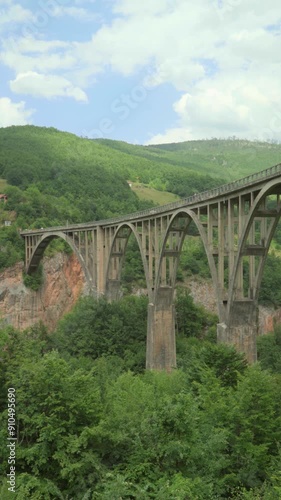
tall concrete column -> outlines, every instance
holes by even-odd
[[[106,249],[105,248],[105,236],[103,228],[97,227],[97,283],[97,294],[100,295],[104,295],[105,293],[105,268],[106,264],[105,253]]]
[[[116,280],[108,279],[106,285],[106,297],[109,302],[116,301],[118,300],[122,297],[122,293],[120,287],[120,280]]]
[[[150,302],[148,306],[147,340],[146,367],[147,369],[156,370],[165,370],[169,372],[174,368],[176,368],[176,355],[175,332],[175,310],[173,302],[173,290],[169,287],[160,287],[157,292],[154,303]]]
[[[253,363],[257,361],[257,351],[256,340],[258,332],[258,307],[255,301],[245,300],[234,301],[232,305],[230,313],[225,323],[221,323],[217,325],[217,338],[218,342],[221,342],[234,345],[238,351],[244,353],[248,362]]]

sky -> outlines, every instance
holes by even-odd
[[[157,144],[201,139],[233,137],[264,141],[281,141],[281,0],[128,0],[0,0],[0,127],[29,124],[52,127],[71,132],[81,137],[114,139],[139,144]]]

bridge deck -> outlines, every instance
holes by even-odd
[[[71,231],[87,229],[98,226],[106,227],[118,223],[134,221],[148,217],[155,216],[167,213],[183,207],[190,207],[197,206],[207,201],[209,202],[213,199],[215,200],[220,197],[229,195],[240,191],[244,188],[247,188],[257,186],[267,180],[273,179],[281,175],[281,164],[277,164],[277,165],[229,183],[223,185],[216,188],[199,193],[172,203],[149,209],[108,219],[98,221],[94,221],[86,223],[73,224],[48,228],[32,230],[22,230],[20,235],[25,236],[44,233],[64,230]]]

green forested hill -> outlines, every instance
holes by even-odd
[[[215,186],[271,166],[281,161],[281,146],[275,144],[257,143],[235,140],[205,140],[155,146],[138,146],[111,140],[92,140],[54,129],[31,126],[15,127],[0,129],[0,177],[21,191],[9,189],[9,209],[17,212],[19,223],[22,227],[54,225],[58,223],[88,221],[128,212],[143,208],[144,204],[129,188],[127,181],[137,182],[160,191],[166,191],[182,197],[211,188]]]
[[[146,148],[113,141],[96,141],[79,138],[72,134],[50,129],[26,126],[24,127],[12,127],[0,130],[0,175],[11,184],[23,190],[34,184],[43,193],[53,196],[66,196],[72,207],[74,203],[79,212],[62,214],[57,213],[57,218],[63,217],[75,222],[80,218],[91,220],[131,211],[141,208],[138,198],[131,191],[126,181],[129,180],[141,182],[159,190],[165,190],[181,196],[186,196],[212,187],[226,181],[219,172],[215,172],[215,180],[212,172],[197,172],[197,166],[187,161],[184,165],[181,159],[170,158]]]
[[[67,216],[75,222],[81,217],[87,220],[91,220],[139,209],[140,205],[137,198],[128,187],[127,180],[137,181],[159,190],[164,190],[183,196],[188,196],[196,192],[211,188],[215,185],[232,180],[271,166],[281,161],[281,145],[234,140],[205,140],[155,146],[138,146],[112,140],[90,140],[51,128],[43,128],[31,126],[0,128],[0,176],[24,192],[32,185],[36,186],[40,192],[53,196],[66,197],[72,206],[70,213],[57,214],[58,218]],[[73,202],[78,211],[73,213]]]
[[[223,178],[228,182],[280,163],[281,159],[281,145],[277,144],[253,142],[242,140],[231,139],[225,140],[212,139],[210,140],[201,140],[151,146],[136,146],[116,141],[106,140],[101,140],[97,141],[110,147],[128,154],[138,156],[154,162],[158,162],[161,167],[165,165],[183,167],[190,172],[195,172],[202,175],[208,175],[219,178]]]
[[[124,176],[114,169],[113,159],[104,153],[104,148],[98,145],[93,145],[71,134],[59,132],[53,129],[28,127],[14,127],[0,130],[0,176],[18,189],[9,191],[9,208],[18,211],[21,226],[42,225],[70,222],[79,222],[93,220],[111,216],[117,213],[124,213],[139,209],[140,205],[136,195],[131,192]],[[26,211],[22,210],[22,204],[26,205]],[[20,199],[17,204],[16,197]]]

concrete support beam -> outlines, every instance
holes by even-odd
[[[120,280],[116,279],[118,280],[109,279],[108,281],[107,279],[106,290],[106,297],[109,302],[116,301],[120,299],[122,295],[121,293],[120,286]]]
[[[103,229],[99,227],[97,229],[97,255],[96,259],[97,263],[97,292],[101,295],[105,293],[105,268],[106,264],[105,255],[105,234]]]
[[[253,363],[257,361],[256,339],[258,332],[258,306],[254,301],[244,300],[240,300],[233,303],[229,317],[226,321],[226,323],[221,323],[217,325],[217,338],[218,342],[226,343],[235,346],[238,351],[244,353],[248,362]]]
[[[160,288],[158,291],[155,303],[149,303],[148,308],[147,339],[146,368],[152,370],[165,370],[170,373],[176,366],[176,355],[175,332],[175,310],[173,302],[173,291],[170,287]]]

